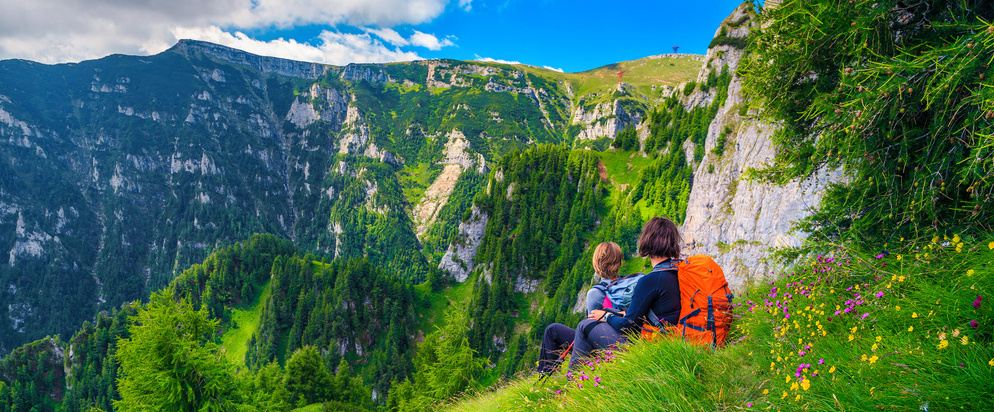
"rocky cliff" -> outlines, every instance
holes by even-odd
[[[762,167],[773,159],[774,151],[770,138],[776,126],[753,120],[748,114],[751,106],[742,96],[742,78],[735,74],[730,83],[728,98],[709,127],[703,161],[696,167],[683,230],[688,254],[706,254],[714,257],[724,270],[732,287],[740,291],[745,283],[769,273],[769,265],[764,260],[772,248],[799,245],[806,234],[791,232],[793,222],[806,217],[819,202],[826,185],[841,178],[838,171],[823,171],[808,179],[778,186],[743,179],[743,173],[752,168]],[[705,81],[709,73],[724,68],[735,73],[744,50],[734,45],[719,44],[709,50],[697,82]],[[715,37],[743,38],[756,23],[748,5],[742,5],[724,21]],[[698,90],[683,100],[687,107],[709,104],[713,96]]]

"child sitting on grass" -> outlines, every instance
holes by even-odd
[[[574,340],[576,330],[555,322],[547,327],[543,336],[538,369],[539,373],[547,373],[553,368],[555,360],[559,357],[559,353],[567,348]],[[618,272],[623,261],[623,255],[620,246],[613,242],[605,242],[598,245],[595,250],[592,261],[596,274],[605,280],[612,281],[618,279]],[[602,310],[606,292],[596,288],[592,288],[587,292],[586,307],[588,316],[596,310]]]

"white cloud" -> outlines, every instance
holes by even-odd
[[[356,27],[371,26],[387,28],[403,24],[415,25],[429,21],[440,15],[451,0],[127,0],[43,0],[0,0],[0,58],[22,58],[51,63],[97,58],[113,53],[144,54],[160,52],[176,41],[175,32],[190,31],[212,32],[214,27],[226,27],[231,33],[236,30],[255,31],[311,24],[332,26],[342,24]],[[374,59],[395,54],[407,56],[404,52],[377,47],[377,41],[357,39],[346,36],[321,37],[326,43],[318,48],[350,51],[363,58]],[[404,38],[391,29],[382,29],[382,34],[374,33],[391,45],[402,47],[405,41],[422,47],[444,47],[452,43],[447,39],[439,40],[432,35],[438,46],[427,38],[418,38],[419,44]],[[306,45],[285,40],[287,46],[296,50]],[[338,46],[328,43],[329,39],[351,42]],[[461,8],[470,7],[470,1],[458,0]],[[371,50],[373,54],[363,55],[360,50]],[[252,40],[243,36],[242,44]],[[389,37],[392,31],[397,36]]]
[[[443,47],[453,46],[454,44],[451,40],[447,38],[440,40],[433,34],[429,34],[414,30],[414,34],[411,36],[409,41],[413,45],[427,48],[427,49],[435,51],[439,50]]]
[[[407,46],[411,45],[426,48],[430,50],[437,51],[444,47],[455,46],[454,42],[449,38],[440,39],[434,35],[413,30],[413,35],[406,39],[396,31],[389,28],[379,29],[365,28],[366,33],[370,33],[395,46]]]
[[[523,63],[516,61],[503,60],[486,57],[482,57],[476,54],[474,60],[482,62],[496,63],[514,65],[519,65]]]
[[[564,70],[560,68],[555,68],[551,66],[542,66],[542,68],[553,71],[558,71],[556,72],[564,73]]]
[[[397,32],[394,30],[389,28],[379,29],[371,29],[367,28],[365,32],[374,34],[382,39],[387,42],[395,46],[406,46],[410,45],[410,42]]]
[[[177,29],[173,32],[177,38],[186,38],[211,42],[262,55],[336,65],[344,65],[350,63],[375,63],[416,60],[423,59],[414,52],[404,52],[398,49],[391,49],[367,34],[354,34],[325,31],[318,38],[323,42],[316,46],[292,40],[280,39],[269,41],[255,40],[240,32],[228,33],[215,26],[207,28],[195,28]]]
[[[471,11],[472,7],[472,0],[459,0],[458,6],[466,11]]]

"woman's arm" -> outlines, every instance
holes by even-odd
[[[650,273],[639,280],[634,290],[631,304],[627,310],[624,317],[616,316],[607,316],[606,321],[615,329],[619,331],[626,331],[641,325],[640,319],[644,319],[659,296],[658,279],[658,273]]]

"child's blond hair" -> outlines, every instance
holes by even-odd
[[[603,242],[597,246],[594,252],[592,262],[596,273],[602,278],[610,280],[616,279],[623,260],[623,254],[619,245],[613,242]]]

